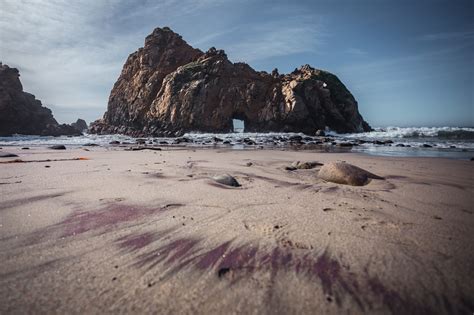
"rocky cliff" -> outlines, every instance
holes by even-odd
[[[8,136],[14,134],[37,135],[50,135],[54,136],[63,135],[79,135],[83,131],[73,126],[64,124],[60,125],[54,118],[50,109],[42,106],[41,101],[37,100],[34,95],[24,92],[22,85],[19,79],[19,71],[15,68],[11,68],[0,63],[0,136]]]
[[[257,72],[245,63],[231,63],[223,51],[212,48],[205,53],[190,46],[177,34],[166,27],[156,29],[146,38],[144,47],[129,56],[118,80],[111,91],[107,111],[102,119],[95,122],[91,125],[90,131],[96,133],[121,133],[136,136],[155,135],[173,135],[177,136],[190,131],[213,132],[231,132],[233,128],[232,119],[242,119],[245,124],[245,131],[271,131],[302,132],[313,135],[316,130],[327,127],[340,133],[369,131],[370,127],[359,114],[356,100],[339,79],[329,72],[318,70],[306,65],[289,74],[280,75],[276,69],[270,74],[266,72]]]

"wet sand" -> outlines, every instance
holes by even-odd
[[[20,159],[34,163],[0,163],[0,313],[182,313],[205,314],[239,313],[243,314],[388,313],[472,313],[474,309],[474,162],[436,158],[392,158],[368,156],[351,153],[315,153],[310,151],[177,149],[127,151],[117,148],[88,147],[89,152],[80,148],[58,151],[33,147],[29,150],[9,146],[0,151],[15,153],[20,157],[2,158],[0,162]],[[319,168],[289,171],[284,169],[296,160],[321,162],[346,161],[384,178],[359,187],[324,182],[316,176]],[[215,183],[210,177],[225,173],[233,175],[242,186],[234,188]]]

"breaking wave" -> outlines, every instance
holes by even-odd
[[[347,134],[339,135],[348,138],[387,139],[412,138],[421,138],[436,137],[442,139],[474,140],[474,128],[460,127],[388,127],[384,128],[375,128],[375,130],[371,132],[352,134]],[[332,133],[334,135],[338,134]]]

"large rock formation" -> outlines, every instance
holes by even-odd
[[[37,135],[50,135],[54,136],[63,135],[79,135],[83,132],[73,126],[64,124],[60,125],[54,118],[50,109],[42,106],[41,101],[37,100],[34,95],[24,92],[22,85],[19,79],[19,71],[15,68],[11,68],[5,65],[0,62],[0,136],[8,136],[14,134]]]
[[[156,29],[146,38],[144,47],[129,56],[118,80],[111,91],[107,111],[102,119],[94,122],[89,131],[97,133],[121,133],[135,136],[154,135],[179,135],[190,131],[213,132],[231,132],[233,128],[232,119],[242,119],[245,124],[245,131],[271,131],[302,132],[313,135],[316,130],[327,127],[340,133],[369,131],[370,127],[359,114],[356,100],[337,77],[329,72],[318,70],[306,65],[289,74],[280,75],[276,69],[272,73],[258,72],[245,63],[231,63],[223,51],[212,48],[205,53],[191,47],[179,35],[166,27]]]

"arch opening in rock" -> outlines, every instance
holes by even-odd
[[[233,126],[233,132],[236,133],[243,133],[245,129],[245,124],[244,120],[238,119],[237,118],[233,118],[232,120]]]

